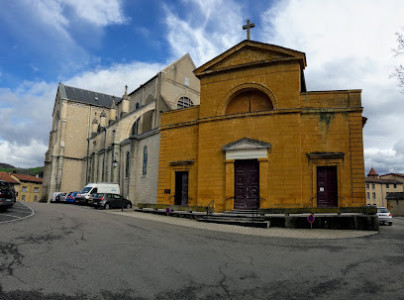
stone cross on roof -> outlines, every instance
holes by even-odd
[[[254,28],[255,26],[255,24],[254,23],[250,23],[250,21],[248,18],[247,23],[247,24],[242,26],[243,30],[247,30],[247,40],[250,40],[250,32],[251,28]]]

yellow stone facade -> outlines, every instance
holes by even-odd
[[[29,175],[12,173],[9,175],[15,180],[19,183],[14,185],[15,189],[18,194],[16,198],[17,201],[34,202],[38,202],[41,200],[42,186],[42,179],[38,177]]]
[[[320,167],[330,167],[336,170],[337,207],[361,206],[366,204],[362,134],[363,123],[360,90],[306,92],[303,70],[306,66],[305,53],[276,46],[245,40],[194,71],[201,83],[201,97],[199,106],[182,110],[162,113],[160,130],[161,134],[159,160],[158,204],[175,204],[179,172],[187,172],[187,205],[207,206],[213,199],[216,212],[235,208],[236,191],[235,182],[235,167],[238,160],[258,160],[259,170],[259,208],[317,207],[319,194],[324,191],[319,186],[317,173]]]

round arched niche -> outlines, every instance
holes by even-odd
[[[226,105],[225,114],[234,114],[254,112],[267,111],[273,110],[273,105],[271,100],[267,94],[262,91],[258,89],[251,88],[247,88],[238,91],[232,95]]]

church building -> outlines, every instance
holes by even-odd
[[[181,110],[166,111],[161,115],[157,202],[161,204],[199,206],[207,206],[213,203],[216,211],[268,208],[331,207],[356,207],[366,205],[362,132],[364,121],[362,115],[361,90],[307,91],[305,81],[306,55],[301,52],[269,44],[252,41],[246,39],[193,71],[201,87],[200,104]]]
[[[42,195],[42,199],[49,200],[54,192],[64,192],[79,191],[89,182],[106,182],[119,183],[122,195],[134,203],[143,202],[154,203],[157,197],[157,188],[160,116],[162,112],[186,108],[195,105],[199,105],[200,89],[199,81],[193,73],[195,66],[189,55],[187,54],[164,69],[129,94],[126,87],[123,97],[118,97],[69,86],[60,83],[57,90],[52,117],[52,129],[50,133],[48,150],[45,156],[45,163]]]

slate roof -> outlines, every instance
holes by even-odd
[[[386,200],[404,200],[404,192],[388,192],[386,196]]]
[[[61,98],[64,98],[73,101],[91,105],[110,108],[112,104],[114,96],[101,93],[87,90],[73,87],[67,86],[59,82],[59,90]],[[117,104],[123,100],[119,97],[115,97],[115,103]]]
[[[12,173],[13,176],[17,178],[21,181],[29,182],[42,183],[42,178],[41,178],[34,176],[23,174]]]
[[[365,179],[365,182],[368,183],[372,183],[389,184],[402,184],[404,183],[397,180],[391,179],[389,179],[379,178],[371,176],[367,176]]]
[[[404,177],[404,174],[402,173],[390,173],[382,175],[381,176],[381,177],[391,175],[399,177]]]
[[[1,171],[0,172],[0,180],[14,184],[18,184],[19,182],[10,176],[7,172]]]

